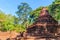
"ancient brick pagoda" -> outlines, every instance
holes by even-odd
[[[54,33],[54,36],[56,32],[57,33],[58,22],[50,15],[49,14],[46,8],[43,8],[40,14],[40,15],[35,22],[36,23],[32,23],[34,24],[30,26],[27,28],[27,34],[31,36],[49,36],[47,35],[53,36]]]
[[[29,37],[33,37],[32,38],[34,37],[35,38],[39,37],[37,38],[45,38],[49,37],[47,38],[55,37],[57,33],[58,23],[55,19],[51,16],[46,8],[42,8],[41,12],[39,16],[33,24],[26,29],[26,32],[24,32],[23,37],[27,40]],[[30,38],[30,40],[31,40],[31,39]],[[26,39],[26,38],[27,38],[27,39]]]

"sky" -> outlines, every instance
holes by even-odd
[[[29,5],[33,10],[41,6],[47,6],[51,4],[53,4],[51,3],[55,0],[0,0],[0,10],[7,14],[9,13],[10,14],[15,15],[15,13],[18,9],[16,8],[21,4],[19,3],[25,2],[29,4]]]

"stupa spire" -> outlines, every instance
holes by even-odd
[[[40,16],[49,15],[48,11],[46,7],[43,7],[41,11]]]

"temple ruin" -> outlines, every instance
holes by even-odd
[[[20,40],[60,40],[60,36],[57,29],[59,28],[58,25],[58,21],[56,21],[49,13],[48,11],[45,7],[43,8],[42,9],[39,16],[33,24],[26,29],[26,32],[24,32],[22,37],[20,37]]]

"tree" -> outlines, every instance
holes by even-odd
[[[21,3],[18,7],[18,11],[16,13],[21,24],[22,22],[23,24],[28,20],[30,13],[32,9],[28,4],[23,2],[24,3]]]
[[[26,28],[29,24],[30,12],[31,14],[32,8],[29,6],[30,5],[24,2],[22,2],[18,7],[18,11],[16,12],[18,19],[18,24],[20,24],[19,29],[17,26],[17,30],[18,29],[21,31],[25,31]]]
[[[6,21],[2,22],[2,26],[1,30],[4,31],[9,31],[14,30],[14,17],[11,15],[9,14],[5,16],[5,20]]]
[[[60,19],[60,16],[59,16],[60,15],[60,0],[56,0],[49,6],[49,10],[51,14],[56,20],[59,20]],[[59,17],[57,18],[57,17]],[[59,15],[58,15],[59,14]]]

